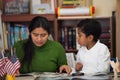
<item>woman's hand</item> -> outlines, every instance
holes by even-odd
[[[76,65],[75,69],[77,70],[75,71],[80,71],[81,70],[83,66],[82,63],[78,62]]]
[[[62,65],[61,67],[60,65],[59,71],[61,74],[63,70],[64,71],[68,74],[70,74],[71,70],[72,71],[71,67],[70,67],[67,65]]]
[[[16,75],[20,75],[20,73],[18,69],[16,72]]]

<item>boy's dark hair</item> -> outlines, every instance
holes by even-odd
[[[94,39],[92,40],[97,41],[101,34],[101,25],[97,20],[93,19],[85,19],[81,21],[80,21],[77,26],[79,30],[80,28],[82,32],[85,33],[86,37],[90,36],[88,35],[93,35],[94,37]]]

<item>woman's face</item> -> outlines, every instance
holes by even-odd
[[[46,42],[48,38],[48,32],[44,29],[41,27],[35,29],[30,33],[31,35],[31,37],[34,44],[39,47],[43,46]]]

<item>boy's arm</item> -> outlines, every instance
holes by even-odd
[[[102,50],[101,51],[98,58],[99,58],[98,63],[99,64],[98,67],[98,71],[101,72],[105,72],[105,73],[110,71],[110,53],[108,49],[108,48],[103,47],[105,48]]]

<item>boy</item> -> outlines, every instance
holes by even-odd
[[[85,74],[90,74],[103,73],[107,73],[109,72],[110,62],[109,64],[110,58],[110,54],[109,50],[106,45],[102,44],[99,40],[99,38],[101,34],[101,26],[99,22],[94,19],[85,19],[78,23],[77,27],[78,29],[78,42],[80,45],[81,46],[76,56],[77,60],[76,67],[75,66],[76,71],[79,71]]]

